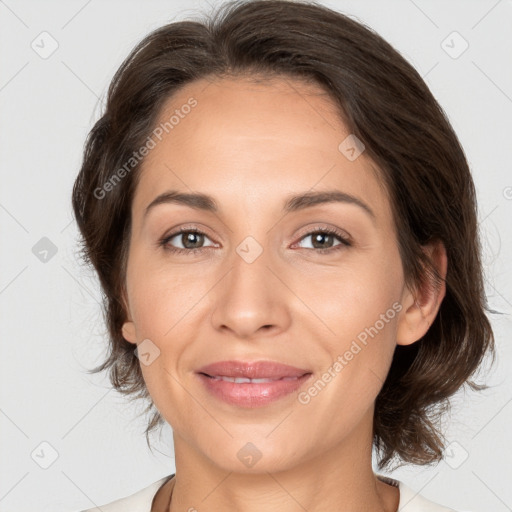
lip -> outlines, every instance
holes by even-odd
[[[207,390],[215,397],[231,405],[248,408],[263,407],[292,393],[302,386],[312,375],[311,371],[271,361],[246,362],[238,361],[223,361],[203,367],[196,372],[199,378]],[[270,379],[266,382],[232,382],[222,379],[222,377],[234,379]]]
[[[273,361],[265,361],[247,362],[234,360],[232,361],[222,361],[210,364],[199,369],[196,373],[203,373],[212,377],[226,376],[227,377],[243,377],[251,379],[263,378],[278,379],[289,377],[300,377],[307,373],[312,373],[307,369],[303,369]]]

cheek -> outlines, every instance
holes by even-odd
[[[304,286],[302,293],[313,300],[312,310],[316,313],[316,325],[320,327],[322,334],[316,338],[332,362],[325,370],[336,376],[325,395],[326,403],[332,401],[357,409],[361,415],[376,397],[388,373],[396,345],[397,317],[402,308],[400,302],[402,286],[401,264],[398,254],[389,248],[385,257],[362,258],[344,271],[335,271],[326,279],[308,281],[308,287]],[[334,369],[331,364],[337,361],[338,365]]]
[[[131,286],[131,307],[138,340],[149,339],[152,343],[151,347],[158,355],[148,366],[141,361],[140,366],[145,383],[154,405],[167,422],[179,428],[182,422],[183,410],[190,406],[188,394],[183,392],[183,387],[179,383],[183,377],[179,369],[190,364],[187,359],[187,351],[197,323],[191,321],[200,298],[208,291],[198,284],[200,280],[176,272],[150,271],[139,266],[140,271],[133,274]]]
[[[326,327],[325,333],[332,338],[345,340],[355,336],[366,328],[372,325],[392,307],[393,303],[401,298],[402,282],[401,265],[392,252],[386,258],[366,257],[358,257],[344,268],[330,269],[328,273],[304,280],[296,283],[297,295],[308,305],[319,320],[322,328]],[[389,313],[394,316],[394,310]]]
[[[164,261],[157,265],[148,263],[149,259],[142,254],[140,256],[134,255],[128,270],[128,291],[130,299],[130,308],[138,334],[149,338],[162,339],[166,336],[170,336],[175,324],[189,315],[197,304],[208,293],[208,283],[199,276],[197,272],[193,272],[189,269],[180,270],[179,266],[174,266],[171,271]]]
[[[327,428],[326,437],[334,438],[343,433],[347,435],[373,404],[387,376],[396,344],[396,323],[401,306],[398,300],[400,287],[399,274],[383,272],[383,262],[375,262],[371,264],[367,261],[365,266],[357,272],[341,274],[327,282],[317,282],[309,286],[309,292],[318,298],[315,311],[322,322],[315,321],[326,334],[315,337],[319,350],[327,354],[325,366],[317,381],[300,397],[309,412],[309,418],[319,418],[312,421],[314,428]],[[330,425],[326,427],[319,424],[327,415],[326,409],[330,409]],[[332,404],[337,404],[336,410],[332,410]],[[317,332],[310,323],[310,330]]]

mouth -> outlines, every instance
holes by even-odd
[[[265,378],[255,378],[253,379],[242,377],[214,376],[199,372],[203,375],[211,379],[216,380],[221,380],[227,382],[238,383],[236,384],[249,383],[256,384],[274,382],[279,380],[288,381],[297,381],[301,377],[305,375],[310,375],[306,373],[298,377],[282,377],[277,379]]]
[[[301,368],[273,361],[258,361],[254,362],[238,361],[222,361],[210,364],[199,369],[197,373],[203,374],[211,378],[246,379],[239,381],[240,383],[261,380],[261,382],[271,381],[285,379],[292,379],[301,377],[308,373],[312,373],[311,370]]]
[[[224,361],[201,368],[196,373],[207,391],[214,397],[230,405],[247,408],[261,407],[283,398],[298,390],[300,386],[312,376],[312,371],[275,362],[263,361],[253,363],[237,361]]]

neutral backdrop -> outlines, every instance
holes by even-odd
[[[0,0],[0,167],[0,306],[1,310],[0,403],[0,511],[29,512],[37,511],[68,512],[99,505],[133,493],[175,470],[170,426],[165,426],[161,437],[153,436],[154,455],[147,448],[143,434],[146,418],[137,416],[142,409],[111,390],[107,376],[86,373],[103,359],[106,344],[98,283],[92,271],[78,261],[77,231],[70,204],[72,185],[79,168],[84,140],[101,110],[107,87],[118,66],[140,39],[162,24],[210,12],[210,5],[203,1],[120,1],[78,0],[37,2]],[[473,172],[478,193],[479,213],[489,304],[496,313],[490,315],[497,341],[498,363],[478,378],[491,386],[487,392],[460,392],[453,401],[453,411],[445,423],[450,444],[443,461],[434,466],[402,468],[391,474],[429,498],[459,510],[504,512],[512,510],[511,428],[512,412],[511,238],[512,194],[511,150],[512,130],[512,2],[503,0],[454,1],[412,0],[335,0],[321,2],[365,22],[392,43],[420,72],[447,114],[464,147]]]

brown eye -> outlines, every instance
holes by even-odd
[[[180,230],[165,237],[160,241],[160,245],[164,247],[164,249],[172,252],[183,253],[194,253],[208,247],[203,245],[208,238],[206,234],[196,229],[180,229]],[[181,247],[176,247],[175,244],[181,244]],[[170,243],[175,238],[174,245]]]
[[[204,244],[204,235],[196,232],[185,232],[181,234],[180,240],[184,247],[188,249],[200,247],[203,242]]]
[[[317,229],[308,233],[301,238],[301,241],[311,237],[312,243],[312,249],[320,249],[316,252],[322,252],[326,253],[339,248],[347,247],[352,245],[346,236],[334,229]],[[337,238],[340,243],[332,245]]]
[[[312,244],[314,248],[318,248],[323,249],[331,247],[334,241],[334,235],[321,232],[318,232],[311,235],[313,243]],[[327,244],[330,247],[326,247]],[[326,245],[326,240],[328,242]]]

